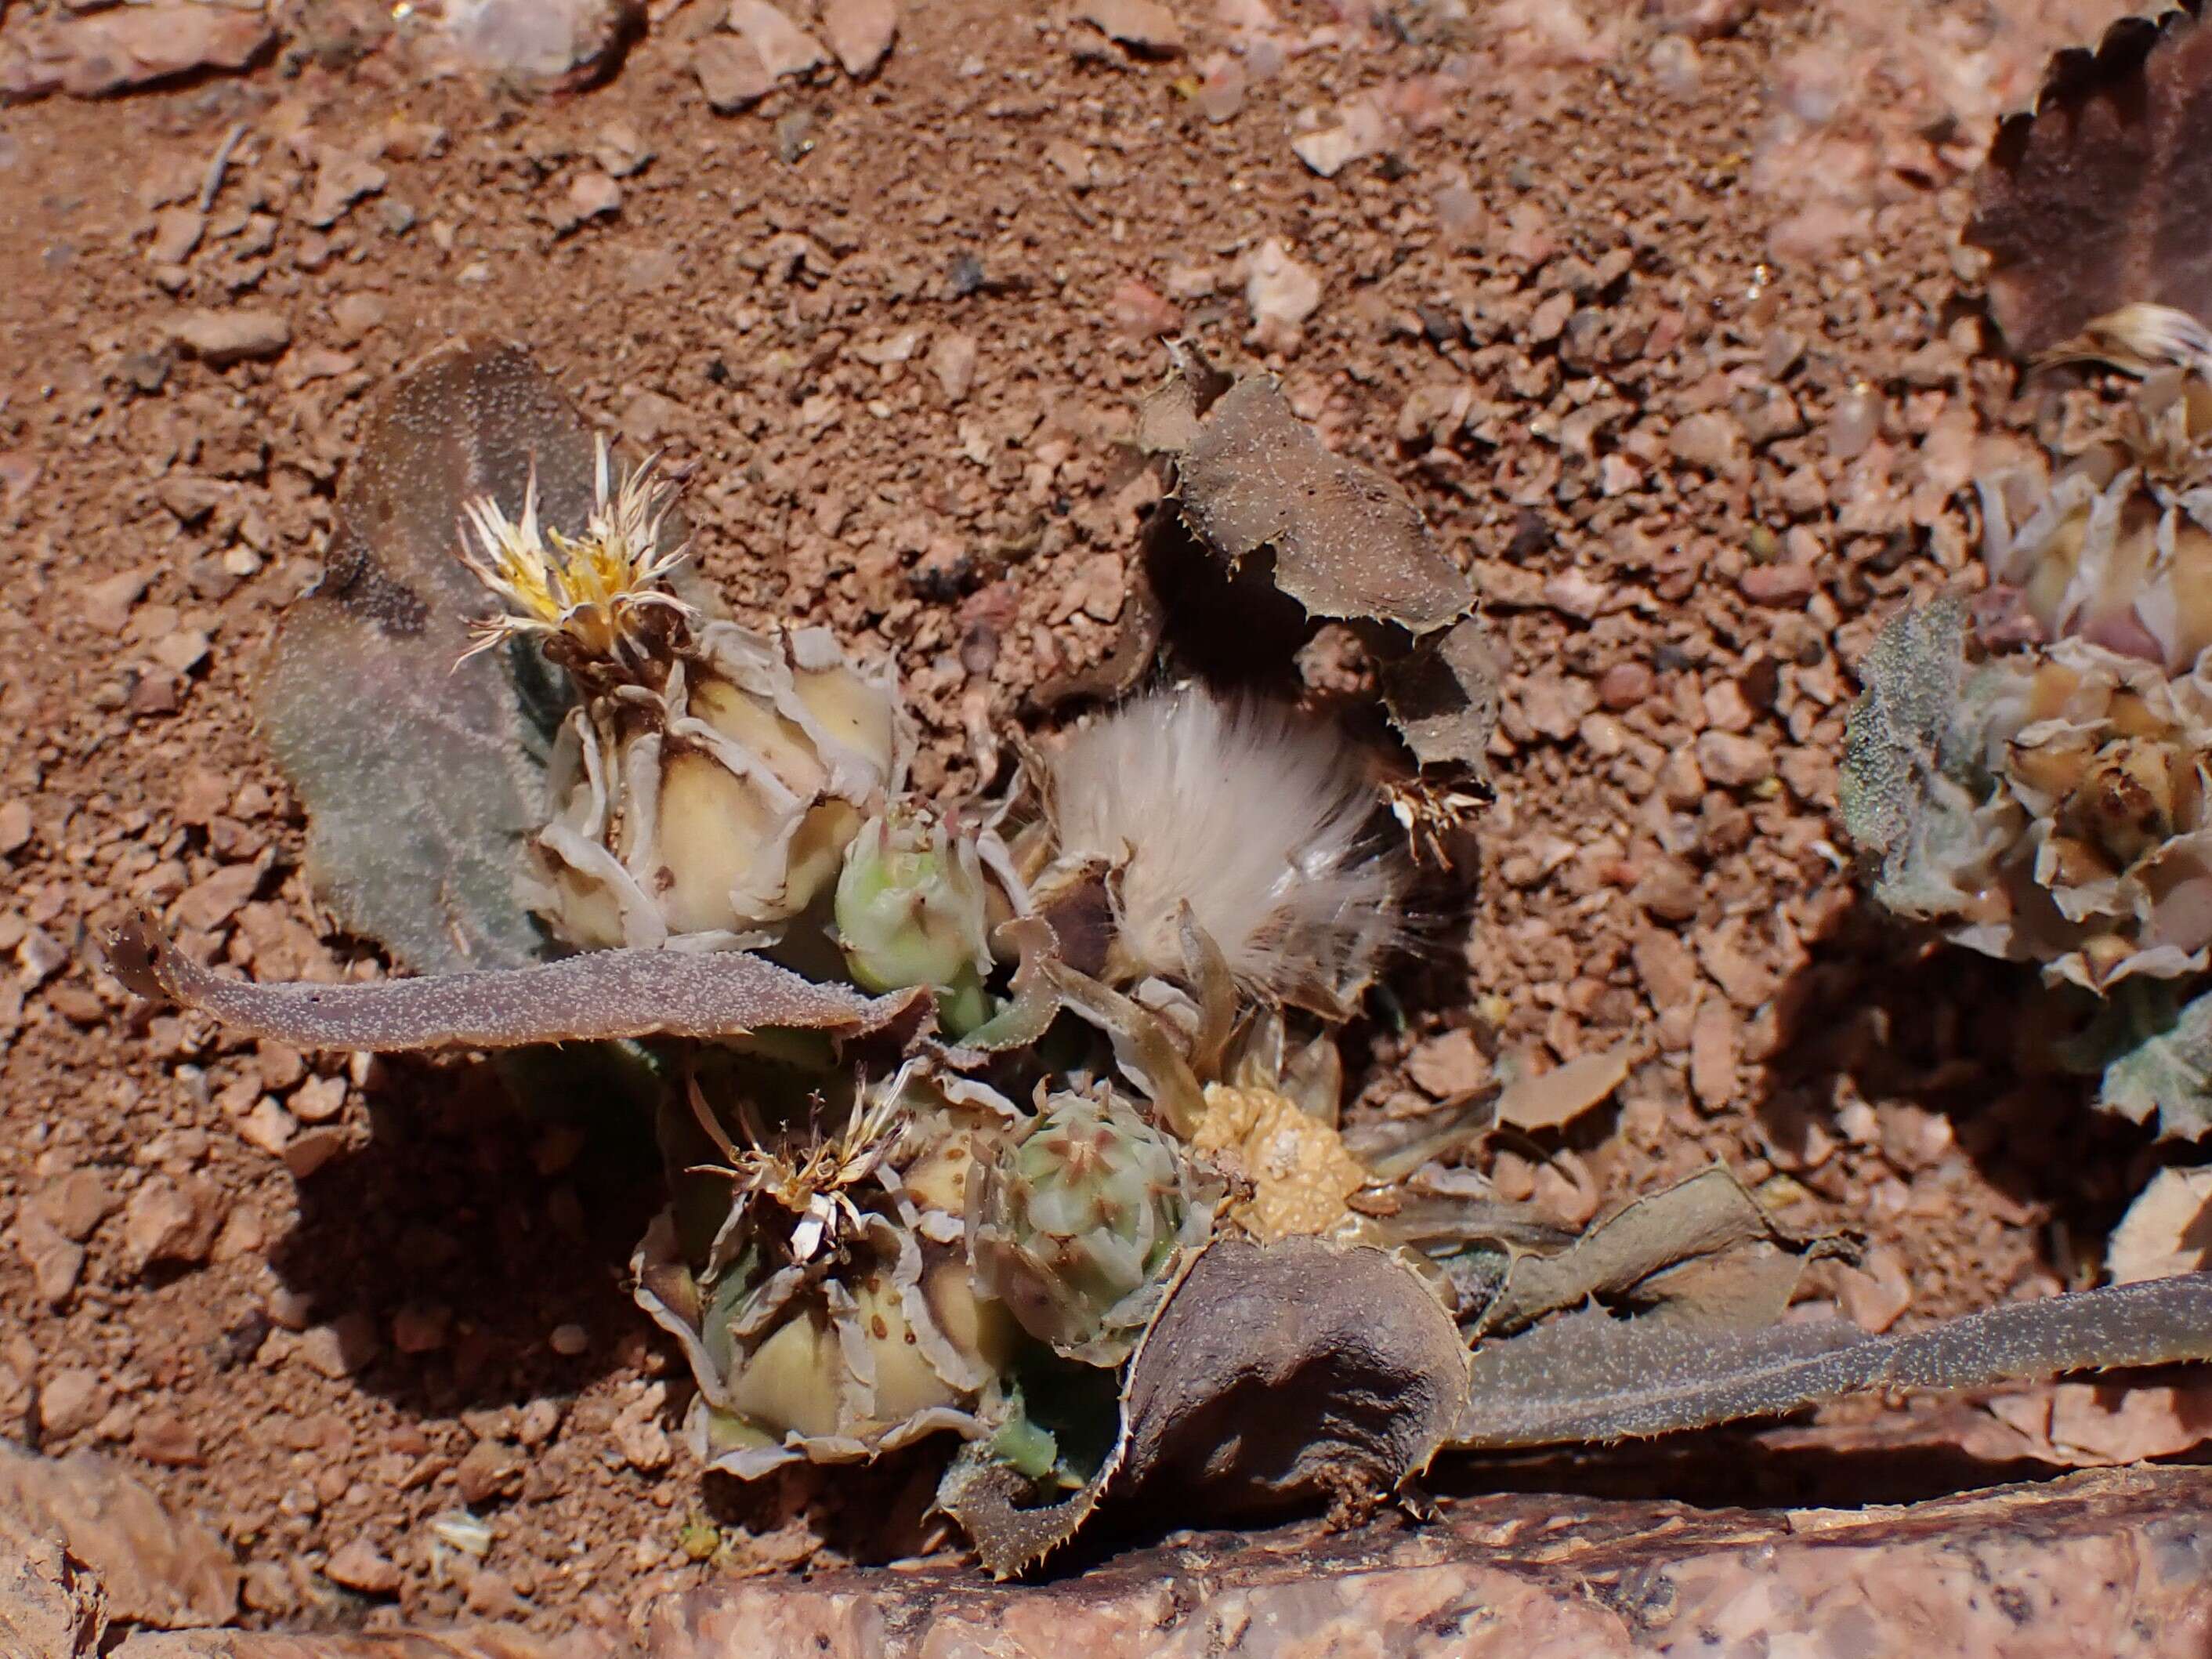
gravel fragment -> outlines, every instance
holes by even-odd
[[[1438,1100],[1463,1098],[1480,1088],[1488,1079],[1490,1066],[1470,1031],[1461,1027],[1424,1040],[1407,1055],[1407,1070],[1415,1085]]]
[[[1675,423],[1668,435],[1668,447],[1676,459],[1714,474],[1735,477],[1748,466],[1743,430],[1733,416],[1720,411],[1709,411],[1686,417]]]
[[[1091,25],[1102,33],[1139,55],[1165,57],[1181,52],[1184,45],[1184,33],[1172,10],[1157,0],[1081,0],[1073,13],[1077,20]]]
[[[140,1185],[125,1205],[122,1217],[124,1259],[131,1273],[142,1274],[155,1264],[197,1265],[204,1261],[227,1212],[227,1203],[218,1189],[196,1178],[176,1180],[156,1175]]]
[[[291,342],[290,326],[280,314],[264,310],[240,308],[226,310],[202,309],[187,313],[170,323],[169,334],[180,346],[212,366],[221,367],[242,361],[272,358],[282,354]]]
[[[749,41],[728,35],[711,35],[693,44],[690,55],[690,67],[709,105],[719,114],[740,112],[756,104],[772,89],[775,82],[758,52]]]
[[[333,1381],[359,1373],[374,1360],[382,1348],[374,1322],[367,1314],[354,1310],[326,1323],[312,1327],[301,1333],[298,1351],[300,1358],[313,1369]]]
[[[17,1251],[32,1273],[34,1292],[43,1303],[57,1307],[66,1302],[78,1283],[87,1255],[82,1245],[66,1239],[34,1206],[26,1206],[17,1215],[12,1231]]]
[[[77,1243],[87,1240],[101,1223],[120,1207],[122,1200],[114,1192],[104,1171],[88,1165],[73,1170],[58,1180],[42,1186],[33,1200],[37,1211],[64,1237]]]
[[[1727,732],[1709,731],[1698,736],[1695,754],[1701,771],[1709,781],[1728,787],[1743,787],[1758,782],[1773,774],[1773,758],[1768,745],[1756,738]]]
[[[326,145],[319,151],[313,196],[304,215],[307,224],[325,229],[335,224],[353,204],[364,198],[382,191],[390,179],[386,169],[350,151]]]
[[[58,1370],[44,1380],[39,1395],[40,1425],[47,1437],[62,1440],[82,1431],[105,1416],[113,1397],[96,1369],[79,1367]]]
[[[1820,588],[1818,574],[1808,563],[1784,562],[1747,566],[1737,581],[1745,596],[1758,604],[1779,606],[1799,606]]]
[[[1709,1111],[1717,1111],[1728,1105],[1734,1094],[1741,1046],[1740,1018],[1726,1002],[1714,998],[1700,1005],[1692,1027],[1690,1077],[1692,1091],[1699,1103]]]
[[[171,1468],[196,1468],[204,1466],[206,1460],[198,1437],[178,1414],[165,1408],[142,1409],[134,1424],[131,1443],[133,1454],[149,1462]]]
[[[195,208],[180,206],[164,209],[156,216],[154,232],[146,253],[149,261],[158,264],[182,264],[199,244],[207,222],[207,216]]]
[[[804,74],[828,61],[821,45],[769,0],[729,0],[725,25],[750,46],[771,80]]]
[[[1287,353],[1296,351],[1303,337],[1304,325],[1319,308],[1323,289],[1317,272],[1292,256],[1279,240],[1269,237],[1250,255],[1246,265],[1245,299],[1253,320],[1250,339],[1263,348]]]
[[[525,1468],[523,1457],[514,1449],[492,1439],[478,1439],[454,1468],[456,1486],[465,1503],[473,1507],[514,1494],[520,1489]]]
[[[345,1588],[369,1595],[387,1595],[397,1591],[403,1579],[398,1568],[365,1539],[356,1538],[332,1553],[323,1569],[325,1577]]]
[[[859,80],[874,73],[890,51],[898,27],[897,13],[894,0],[827,0],[822,8],[821,27],[830,48],[847,74]]]

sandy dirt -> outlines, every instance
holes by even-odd
[[[628,1301],[623,1264],[657,1197],[641,1126],[519,1117],[488,1072],[258,1048],[136,1006],[98,970],[94,941],[131,903],[157,906],[193,951],[267,978],[373,971],[374,955],[319,917],[299,868],[300,813],[253,736],[247,694],[277,615],[311,581],[364,403],[404,362],[463,331],[526,342],[592,419],[681,468],[703,565],[746,617],[818,620],[896,653],[927,733],[921,781],[954,793],[980,781],[973,737],[1110,649],[1158,480],[1127,446],[1135,399],[1164,370],[1161,336],[1188,330],[1223,362],[1272,369],[1333,445],[1401,478],[1479,583],[1512,666],[1466,938],[1440,913],[1434,945],[1348,1044],[1359,1112],[1417,1113],[1512,1063],[1547,1066],[1632,1038],[1642,1058],[1617,1103],[1558,1134],[1492,1148],[1492,1179],[1571,1223],[1724,1158],[1796,1224],[1862,1230],[1862,1265],[1824,1267],[1812,1291],[1876,1329],[2088,1281],[2110,1224],[2164,1153],[2015,1059],[2019,975],[1886,930],[1853,896],[1833,801],[1851,666],[1889,611],[1972,567],[1972,478],[2061,424],[1996,353],[1954,242],[1989,118],[2028,95],[2050,48],[2094,35],[2105,7],[1934,3],[1901,40],[1879,4],[1398,5],[1177,2],[1182,46],[1137,50],[1057,11],[973,0],[908,5],[881,70],[859,82],[825,64],[721,116],[694,73],[722,9],[678,0],[601,86],[546,96],[425,75],[321,8],[253,68],[117,99],[0,106],[0,1432],[51,1451],[102,1447],[216,1526],[246,1564],[249,1619],[307,1628],[480,1614],[615,1625],[652,1589],[930,1547],[927,1466],[708,1493],[669,1437],[689,1384]],[[430,1526],[465,1507],[490,1523],[481,1561]],[[1653,1497],[1695,1483],[1666,1464],[1640,1476]],[[17,3],[0,40],[61,14]]]

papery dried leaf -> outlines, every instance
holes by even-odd
[[[1498,1295],[1475,1323],[1477,1332],[1486,1334],[1517,1329],[1554,1310],[1575,1307],[1595,1296],[1624,1294],[1679,1265],[1750,1245],[1778,1245],[1796,1254],[1835,1249],[1830,1242],[1802,1239],[1781,1228],[1728,1169],[1717,1165],[1658,1194],[1636,1200],[1562,1251],[1517,1257]]]
[[[543,775],[550,725],[541,717],[566,695],[533,648],[461,658],[470,650],[469,619],[489,613],[494,601],[455,556],[463,503],[487,493],[516,515],[534,465],[541,521],[569,532],[581,528],[593,501],[593,439],[571,405],[520,347],[456,341],[402,375],[368,423],[360,454],[346,472],[323,580],[285,614],[257,696],[260,725],[271,752],[309,811],[309,876],[349,929],[380,941],[402,964],[427,974],[515,965],[541,957],[544,945],[517,889],[525,846],[548,816]]]
[[[2030,356],[2060,345],[2100,316],[2139,301],[2164,304],[2212,320],[2212,30],[2200,25],[2198,0],[2158,18],[2127,17],[2112,25],[2096,50],[2074,49],[2054,58],[2035,107],[2002,122],[1975,185],[1976,210],[1965,240],[1990,252],[1990,307],[2014,352]]]
[[[1488,777],[1487,748],[1498,720],[1504,664],[1481,623],[1468,617],[1439,636],[1420,641],[1411,652],[1386,668],[1383,678],[1385,700],[1393,720],[1417,761],[1424,766],[1457,766],[1478,781]]]
[[[1497,716],[1501,664],[1474,612],[1475,596],[1471,580],[1437,544],[1412,497],[1376,469],[1333,454],[1266,375],[1232,381],[1188,340],[1170,343],[1171,374],[1140,404],[1138,447],[1173,460],[1182,523],[1242,581],[1254,554],[1272,552],[1265,579],[1312,619],[1343,619],[1360,627],[1381,668],[1386,707],[1419,764],[1462,773],[1481,787],[1487,775],[1486,751]],[[1255,617],[1276,598],[1264,588],[1243,595],[1242,613]]]
[[[108,945],[109,966],[124,985],[143,996],[207,1013],[236,1032],[303,1048],[397,1052],[447,1047],[501,1048],[538,1043],[659,1036],[714,1040],[771,1029],[814,1029],[849,1035],[876,1031],[918,1016],[930,999],[926,988],[872,1000],[841,985],[813,982],[751,953],[612,949],[524,967],[340,985],[307,982],[265,984],[222,978],[189,960],[145,917],[126,923]]]
[[[1609,1442],[1782,1413],[1866,1389],[1972,1389],[2074,1372],[2212,1359],[2212,1274],[2195,1273],[1998,1307],[1910,1335],[1875,1337],[1840,1320],[1737,1334],[1614,1317],[1597,1308],[1575,1311],[1516,1337],[1485,1340],[1474,1355],[1468,1404],[1453,1444],[1473,1449]]]
[[[1149,1097],[1158,1118],[1176,1136],[1187,1138],[1193,1133],[1205,1113],[1204,1097],[1195,1074],[1158,1018],[1110,988],[1056,961],[1041,957],[1039,965],[1065,1007],[1108,1035],[1117,1066]]]
[[[1019,1482],[972,1459],[940,1488],[939,1503],[969,1531],[988,1568],[1001,1578],[1019,1571],[1074,1534],[1105,1497],[1171,1504],[1174,1514],[1249,1515],[1322,1494],[1346,1507],[1376,1503],[1428,1465],[1458,1414],[1468,1355],[1448,1315],[1413,1271],[1382,1251],[1295,1237],[1264,1246],[1221,1240],[1197,1256],[1170,1293],[1131,1361],[1122,1401],[1123,1425],[1113,1457],[1093,1481],[1066,1503],[1026,1510],[1016,1507]]]
[[[1291,410],[1277,384],[1256,375],[1235,384],[1201,418],[1178,464],[1179,492],[1185,517],[1199,534],[1233,562],[1272,547],[1276,557],[1275,584],[1316,617],[1389,622],[1423,635],[1466,616],[1475,597],[1468,578],[1434,544],[1417,507],[1396,483],[1372,468],[1338,457]]]
[[[1172,371],[1167,379],[1139,401],[1135,444],[1146,455],[1186,454],[1198,441],[1200,421],[1234,384],[1234,377],[1213,366],[1192,342],[1172,340],[1167,343]]]

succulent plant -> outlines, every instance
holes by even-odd
[[[763,944],[826,892],[864,818],[896,784],[911,744],[890,670],[853,663],[827,629],[799,629],[767,635],[708,617],[669,588],[679,559],[660,544],[667,495],[640,469],[613,487],[605,447],[600,448],[597,508],[578,537],[540,533],[531,497],[514,520],[487,499],[471,503],[466,522],[478,545],[469,564],[504,610],[477,626],[479,649],[509,637],[538,639],[584,693],[556,744],[549,779],[556,811],[538,837],[542,868],[529,896],[533,907],[566,943],[582,947]]]
[[[1005,1303],[1025,1330],[1066,1355],[1106,1365],[1125,1358],[1158,1299],[1178,1251],[1202,1244],[1209,1235],[1220,1189],[1170,1137],[1146,1121],[1133,1106],[1103,1085],[1049,1096],[1025,1131],[1002,1145],[998,1158],[970,1189],[969,1250],[978,1287]]]
[[[2100,1103],[2141,1121],[2156,1111],[2166,1133],[2198,1135],[2212,1126],[2212,1013],[2190,1000],[2212,963],[2211,683],[2198,661],[2212,638],[2212,392],[2195,329],[2176,329],[2156,307],[2134,307],[2092,328],[2081,351],[2147,372],[2111,434],[2064,469],[2038,502],[2028,475],[2014,473],[1983,483],[1991,592],[1973,603],[1950,599],[1893,620],[1864,664],[1865,694],[1850,714],[1843,784],[1845,824],[1873,864],[1875,896],[1896,914],[1938,924],[1954,940],[1990,954],[2039,963],[2046,980],[2111,1000],[2060,1053],[2071,1063],[2104,1074]],[[2185,349],[2186,364],[2154,368],[2156,357]]]
[[[864,826],[848,848],[836,888],[834,913],[840,945],[854,981],[879,993],[925,985],[938,989],[940,1015],[955,1034],[975,1029],[992,1011],[981,982],[990,962],[987,935],[989,899],[976,841],[955,821],[918,802],[892,802]]]
[[[2175,977],[2203,970],[2212,943],[2212,823],[2208,823],[2204,757],[2212,740],[2212,685],[2193,676],[2171,679],[2157,666],[2081,640],[2065,640],[2035,653],[1967,665],[1962,608],[1954,601],[1894,621],[1866,666],[1868,691],[1850,719],[1844,802],[1852,836],[1877,858],[1875,896],[1899,914],[1945,924],[1958,941],[1994,955],[2041,963],[2048,975],[2100,993],[2131,976]]]

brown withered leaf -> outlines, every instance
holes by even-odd
[[[1487,747],[1498,715],[1503,665],[1481,623],[1470,616],[1385,666],[1384,697],[1393,720],[1416,758],[1424,766],[1457,766],[1476,779],[1487,777]]]
[[[1264,1245],[1224,1238],[1198,1255],[1173,1288],[1127,1366],[1117,1446],[1098,1476],[1065,1503],[1024,1510],[1016,1504],[1024,1485],[1006,1470],[971,1457],[954,1466],[939,1501],[968,1530],[988,1569],[1002,1578],[1020,1571],[1073,1536],[1105,1498],[1208,1518],[1254,1515],[1319,1497],[1347,1511],[1382,1501],[1428,1464],[1459,1415],[1468,1354],[1448,1315],[1419,1279],[1384,1251],[1297,1237]]]
[[[1384,705],[1418,763],[1486,787],[1488,745],[1497,717],[1502,665],[1477,617],[1473,582],[1437,544],[1415,502],[1396,483],[1372,467],[1333,454],[1265,374],[1232,380],[1188,339],[1170,344],[1170,374],[1139,406],[1137,447],[1172,462],[1181,521],[1239,583],[1257,635],[1275,633],[1265,600],[1285,595],[1309,621],[1340,620],[1355,626],[1381,668]],[[1257,592],[1249,592],[1255,568],[1266,573]],[[1172,614],[1173,599],[1163,584],[1158,596]]]
[[[813,1029],[846,1035],[867,1033],[926,1017],[929,994],[919,989],[872,1000],[842,985],[814,982],[751,953],[626,950],[592,951],[551,963],[353,984],[260,983],[222,978],[185,957],[149,918],[128,921],[107,945],[109,968],[127,988],[142,996],[207,1013],[235,1032],[301,1048],[392,1052],[453,1047],[507,1048],[541,1043],[663,1036],[714,1040],[769,1029]]]
[[[1474,1326],[1478,1334],[1510,1333],[1555,1311],[1576,1307],[1595,1297],[1614,1297],[1638,1291],[1683,1265],[1767,1246],[1785,1253],[1791,1262],[1840,1249],[1837,1240],[1801,1237],[1781,1228],[1728,1169],[1717,1165],[1659,1193],[1634,1200],[1563,1249],[1519,1255],[1504,1285]],[[1644,1299],[1680,1302],[1687,1279],[1676,1281],[1672,1297],[1664,1284]],[[1698,1323],[1728,1322],[1723,1316]]]
[[[2035,106],[2002,122],[1975,185],[1976,210],[1964,238],[1991,255],[1988,281],[1991,309],[2013,351],[2026,357],[2045,352],[2077,336],[2094,319],[2138,301],[2166,305],[2212,322],[2212,30],[2201,23],[2201,0],[2191,0],[2158,18],[2127,17],[2112,25],[2095,50],[2073,49],[2054,58]]]
[[[542,776],[548,719],[565,695],[535,651],[520,647],[469,658],[468,623],[495,604],[456,556],[463,503],[484,494],[516,515],[534,466],[543,522],[574,532],[592,506],[593,439],[573,408],[520,347],[459,340],[403,374],[368,423],[362,450],[345,476],[323,580],[285,614],[256,699],[263,736],[308,811],[307,868],[316,888],[349,929],[380,941],[400,963],[426,974],[516,965],[543,955],[542,939],[519,896],[517,880],[526,842],[546,818]]]
[[[1374,469],[1334,454],[1294,412],[1272,378],[1257,374],[1235,383],[1188,423],[1139,416],[1146,432],[1156,442],[1187,441],[1175,450],[1182,512],[1196,533],[1232,562],[1273,549],[1276,585],[1316,617],[1395,623],[1417,636],[1433,633],[1468,613],[1475,597],[1468,577],[1436,546],[1415,504],[1395,483]],[[1194,362],[1190,375],[1212,373]]]

